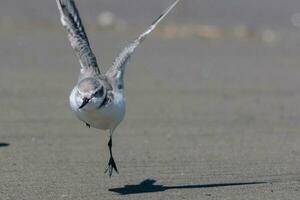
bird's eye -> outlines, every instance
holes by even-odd
[[[101,89],[100,89],[96,92],[94,96],[97,97],[102,97],[104,93],[104,89],[102,86]]]

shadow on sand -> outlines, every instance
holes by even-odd
[[[11,144],[5,143],[0,143],[0,148],[5,147],[7,147]]]
[[[123,195],[136,194],[143,193],[147,193],[162,192],[167,190],[176,189],[196,189],[207,188],[224,187],[235,186],[254,185],[261,184],[265,184],[268,182],[243,182],[223,183],[212,184],[196,185],[191,185],[173,186],[155,185],[153,184],[157,181],[156,180],[148,179],[143,181],[137,185],[126,185],[123,187],[119,188],[115,188],[109,189],[109,191],[119,193],[117,194]]]

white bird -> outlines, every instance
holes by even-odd
[[[78,81],[71,93],[69,99],[71,109],[79,119],[85,123],[88,127],[92,127],[103,130],[109,130],[109,140],[108,144],[110,157],[105,173],[109,172],[109,176],[111,176],[114,169],[118,174],[118,170],[112,155],[112,136],[114,131],[123,119],[125,114],[124,82],[123,80],[125,69],[129,61],[131,56],[138,45],[155,29],[158,24],[175,6],[180,1],[177,0],[156,19],[147,30],[125,48],[114,61],[113,64],[105,74],[99,69],[96,58],[90,47],[88,39],[83,26],[77,9],[74,0],[56,0],[61,17],[61,22],[68,34],[68,38],[80,62],[81,68]]]

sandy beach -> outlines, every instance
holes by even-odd
[[[0,73],[0,128],[0,199],[48,200],[143,199],[147,200],[168,199],[256,199],[267,200],[275,199],[296,200],[300,194],[300,44],[300,30],[291,26],[288,16],[300,9],[300,2],[292,0],[282,12],[272,19],[267,13],[259,24],[255,18],[252,24],[244,21],[240,17],[241,23],[250,24],[258,32],[254,37],[239,39],[228,32],[239,22],[233,22],[235,16],[221,17],[208,20],[211,13],[201,22],[202,14],[198,14],[192,23],[220,25],[227,31],[221,38],[209,39],[190,35],[172,38],[165,37],[162,31],[166,23],[139,47],[126,71],[125,90],[127,107],[125,119],[114,134],[114,154],[120,173],[110,178],[104,173],[108,158],[107,145],[108,133],[87,127],[73,116],[69,108],[68,97],[79,73],[79,64],[59,23],[55,2],[31,0],[18,3],[6,0],[0,8],[0,58],[1,62]],[[94,0],[86,4],[79,2],[80,10],[87,24],[87,30],[93,48],[103,69],[107,69],[118,52],[140,33],[170,1],[147,3],[121,9],[117,1],[102,1],[104,8],[117,13],[129,23],[127,31],[102,30],[93,25],[100,3]],[[189,8],[195,12],[191,2],[174,12],[169,18],[173,23],[184,24],[194,16],[186,14]],[[277,37],[268,43],[260,39],[260,31],[272,27]],[[210,4],[204,0],[201,5],[195,1],[207,14],[216,8],[228,9],[228,5]],[[279,10],[281,3],[277,0],[271,10]],[[240,3],[242,10],[246,8],[247,3]],[[252,9],[249,5],[249,16],[253,15]],[[266,5],[268,1],[264,0],[260,5]],[[138,1],[128,0],[133,5]],[[138,13],[130,12],[137,9]],[[218,13],[225,16],[230,14]]]

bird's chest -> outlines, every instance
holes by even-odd
[[[114,94],[114,97],[112,101],[108,104],[98,109],[91,110],[79,109],[78,108],[74,109],[74,107],[70,101],[71,107],[74,112],[79,119],[88,124],[92,127],[99,129],[105,130],[109,129],[113,129],[117,127],[119,123],[123,120],[125,113],[125,99],[123,95],[124,94]]]
[[[98,126],[98,128],[104,127],[104,129],[114,128],[123,120],[125,113],[125,100],[123,96],[115,96],[114,101],[107,105],[108,106],[103,106],[102,108],[97,110],[93,113],[94,117],[98,117],[101,118],[100,120],[96,122],[95,126],[99,125]]]

